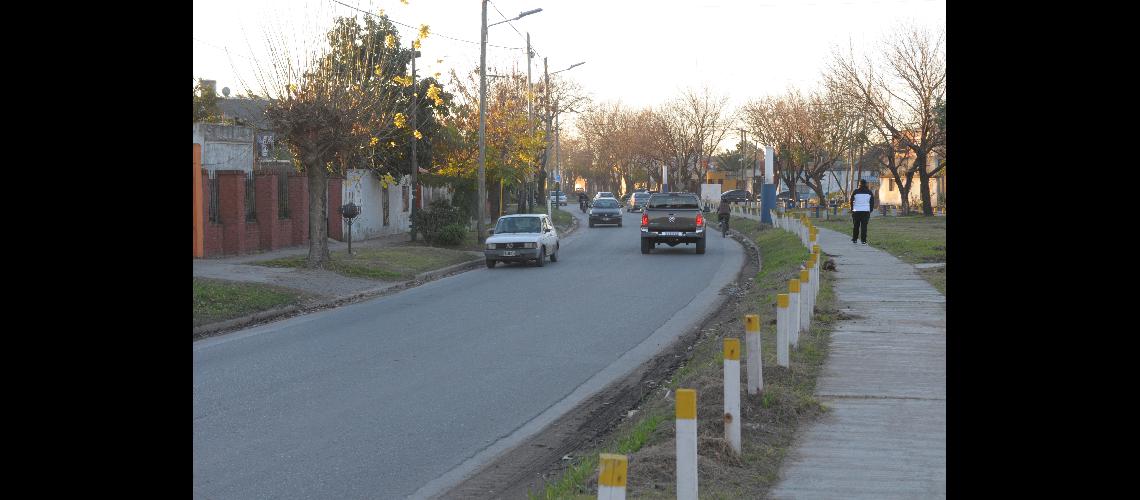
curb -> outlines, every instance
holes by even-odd
[[[476,269],[484,263],[484,256],[480,253],[477,258],[442,268],[417,274],[412,279],[331,298],[312,304],[301,306],[294,305],[263,311],[242,317],[215,323],[195,327],[193,331],[193,341],[259,323],[263,323],[297,315],[310,313],[318,310],[337,307],[362,300],[378,297],[409,289],[440,278]],[[573,218],[570,226],[560,237],[573,233],[579,226],[578,218]],[[471,250],[470,254],[474,257],[478,253]]]
[[[483,256],[478,258],[438,269],[417,274],[411,280],[389,284],[327,299],[311,304],[300,306],[294,305],[268,310],[221,322],[195,327],[193,331],[193,339],[198,340],[202,338],[252,325],[318,311],[322,309],[332,308],[367,299],[403,291],[443,277],[475,269],[483,262]]]

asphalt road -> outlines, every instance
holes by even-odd
[[[744,254],[739,244],[711,230],[705,255],[695,255],[693,245],[659,246],[650,256],[639,253],[638,214],[624,214],[624,227],[587,227],[586,223],[562,242],[559,261],[542,266],[512,264],[474,270],[389,296],[200,341],[193,345],[194,435],[194,497],[199,498],[308,498],[319,497],[396,498],[430,495],[458,480],[492,450],[507,447],[597,386],[641,360],[630,353],[652,350],[649,341],[678,333],[739,269]],[[673,317],[687,306],[685,317]]]

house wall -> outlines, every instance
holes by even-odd
[[[891,184],[894,177],[881,177],[878,192],[879,203],[887,205],[901,206],[901,192],[897,183],[893,187],[893,191]],[[942,190],[941,176],[930,178],[929,190],[931,194],[931,198],[932,206],[940,206],[938,195]],[[910,190],[908,194],[913,201],[917,201],[921,200],[920,182],[917,173],[912,181]],[[917,205],[913,202],[912,207]]]
[[[410,209],[405,211],[403,205],[402,189],[410,184],[410,176],[403,176],[397,184],[389,185],[389,226],[383,226],[383,189],[377,176],[368,170],[354,169],[348,172],[344,182],[342,195],[345,203],[352,201],[361,207],[361,212],[352,225],[352,237],[354,241],[362,240],[381,236],[408,232],[410,227]],[[341,225],[347,233],[348,223],[341,217]],[[423,190],[425,199],[430,188],[424,187]],[[426,200],[421,207],[426,206]]]
[[[202,144],[202,167],[210,171],[223,170],[238,170],[246,172],[252,171],[254,164],[254,129],[248,127],[228,125],[201,123],[195,123],[193,133],[194,143]]]

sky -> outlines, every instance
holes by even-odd
[[[874,48],[894,29],[906,23],[938,32],[946,28],[946,0],[494,0],[488,4],[488,24],[513,18],[523,11],[542,8],[542,12],[488,28],[487,66],[492,73],[526,72],[525,36],[529,31],[536,56],[532,61],[532,79],[537,82],[542,76],[544,56],[552,73],[582,61],[586,63],[558,75],[576,81],[594,102],[618,102],[633,108],[660,105],[689,88],[709,87],[716,95],[727,96],[732,110],[758,98],[783,94],[790,86],[806,90],[818,85],[833,47],[854,46],[857,55]],[[423,76],[441,72],[445,83],[452,68],[461,75],[478,67],[481,12],[479,0],[392,0],[193,0],[193,77],[217,80],[217,88],[229,87],[235,96],[248,87],[260,90],[253,71],[255,61],[265,61],[267,33],[292,48],[314,48],[336,16],[366,15],[343,4],[376,14],[382,9],[394,21],[416,27],[427,23],[432,33],[423,43],[416,71]],[[415,28],[399,26],[403,42],[414,39]]]

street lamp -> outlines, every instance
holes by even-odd
[[[559,130],[557,126],[555,128],[555,160],[555,176],[558,186],[556,194],[561,194],[560,165]],[[547,72],[545,76],[546,84],[547,101],[549,105],[550,84],[549,79],[549,75],[567,71],[585,63],[584,61],[573,64],[565,69],[556,71],[552,73]],[[554,107],[554,114],[553,118],[556,124],[561,111],[556,100]],[[552,213],[550,201],[548,196],[547,201],[547,211],[548,215]],[[547,131],[550,132],[550,117],[548,117],[547,124]],[[546,67],[546,60],[544,57],[544,67]],[[555,206],[557,206],[557,200],[555,200]],[[549,153],[545,156],[549,157]]]
[[[487,19],[487,6],[488,0],[482,0],[480,73],[479,138],[478,183],[477,232],[477,239],[481,244],[485,239],[484,229],[486,196],[485,181],[485,133],[486,111],[486,48],[488,28]],[[522,12],[515,18],[498,22],[490,25],[491,26],[518,19],[542,11],[541,8]]]

